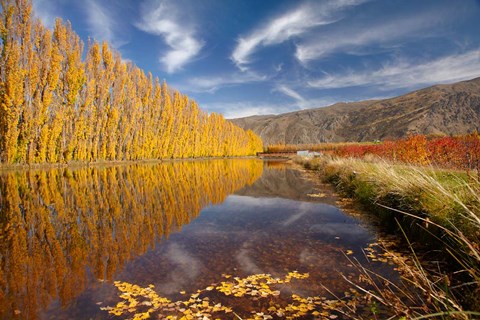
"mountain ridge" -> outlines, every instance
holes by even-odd
[[[307,109],[276,115],[258,115],[234,119],[230,121],[245,129],[250,129],[262,137],[265,145],[272,144],[305,144],[325,142],[366,141],[402,138],[410,134],[441,135],[452,135],[463,134],[480,129],[480,77],[451,84],[440,84],[410,92],[400,96],[378,100],[368,100],[353,102],[339,102],[326,107]]]

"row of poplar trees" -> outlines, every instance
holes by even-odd
[[[111,49],[106,42],[89,41],[83,60],[84,44],[69,24],[57,19],[53,30],[45,27],[39,19],[33,19],[31,0],[1,0],[0,43],[1,58],[0,65],[0,155],[2,163],[51,163],[75,161],[120,160],[153,159],[252,155],[262,150],[262,140],[251,131],[245,131],[226,120],[219,114],[202,112],[193,100],[169,87],[131,63],[123,62],[119,53]]]

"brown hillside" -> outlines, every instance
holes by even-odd
[[[480,78],[447,85],[438,85],[412,92],[398,97],[382,100],[374,100],[346,103],[338,103],[328,107],[305,110],[278,115],[254,116],[231,120],[236,124],[246,129],[251,129],[262,137],[264,144],[272,144],[279,143],[296,144],[326,142],[357,141],[369,141],[380,139],[404,137],[409,134],[423,134],[450,135],[463,134],[480,128]]]

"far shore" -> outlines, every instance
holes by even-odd
[[[209,160],[232,159],[247,159],[260,158],[256,156],[240,156],[238,157],[211,157],[189,158],[161,159],[124,160],[110,160],[94,161],[90,162],[86,161],[73,161],[66,163],[46,163],[40,164],[36,163],[30,164],[0,164],[0,172],[12,171],[35,170],[55,169],[72,168],[78,168],[122,165],[141,164],[154,164],[171,162],[190,161],[204,161]]]

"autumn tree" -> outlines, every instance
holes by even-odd
[[[217,114],[208,114],[202,111],[194,100],[176,90],[170,89],[165,81],[160,85],[160,81],[131,63],[122,61],[121,55],[105,43],[89,40],[84,60],[84,45],[69,23],[57,19],[52,30],[45,28],[40,20],[33,20],[31,0],[3,0],[0,16],[1,51],[0,77],[0,160],[7,163],[33,163],[83,161],[185,158],[253,155],[262,149],[262,143],[259,137],[236,126]]]

